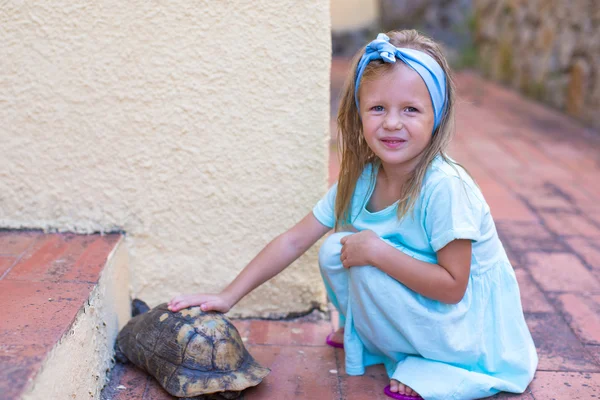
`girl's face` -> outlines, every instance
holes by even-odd
[[[370,148],[381,161],[384,168],[400,168],[410,172],[417,164],[420,156],[432,139],[432,134],[434,122],[434,113],[429,93],[425,84],[420,75],[408,66],[398,61],[389,71],[378,77],[362,82],[359,91],[360,112],[365,140]]]

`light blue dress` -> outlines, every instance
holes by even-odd
[[[347,374],[362,375],[366,366],[383,363],[389,376],[411,387],[425,399],[475,399],[490,396],[500,391],[522,393],[533,378],[538,360],[534,344],[524,319],[516,276],[498,237],[489,208],[476,184],[459,166],[455,169],[438,156],[429,168],[413,214],[397,220],[397,203],[377,212],[368,212],[366,205],[373,191],[377,167],[368,164],[358,181],[352,200],[352,224],[358,231],[370,229],[399,250],[421,261],[437,263],[436,252],[455,239],[472,239],[471,273],[464,298],[457,304],[447,304],[422,296],[373,266],[343,268],[340,260],[341,238],[352,233],[342,232],[334,233],[325,240],[319,255],[320,267],[330,298],[340,313],[340,322],[345,327],[344,342]],[[325,226],[334,227],[335,184],[313,209],[314,216]]]

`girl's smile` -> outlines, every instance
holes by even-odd
[[[369,79],[365,76],[359,90],[360,102],[360,113],[364,137],[371,150],[381,159],[384,169],[410,171],[419,160],[419,156],[431,141],[434,122],[434,112],[429,92],[423,80],[413,69],[399,62],[382,75]]]
[[[400,148],[405,142],[406,144],[406,140],[400,138],[392,137],[384,137],[380,139],[383,144],[391,149],[395,149]]]

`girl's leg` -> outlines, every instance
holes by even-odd
[[[323,278],[328,297],[339,313],[339,325],[341,331],[345,324],[345,318],[348,302],[348,271],[343,266],[340,259],[342,246],[340,242],[341,238],[350,234],[350,232],[338,232],[327,237],[320,250],[319,255],[319,262],[321,274]],[[341,337],[337,341],[341,342],[344,335],[337,335]]]
[[[370,352],[383,354],[391,359],[402,359],[407,354],[417,354],[417,351],[405,335],[405,330],[410,329],[406,324],[412,322],[407,320],[406,308],[410,306],[410,290],[396,280],[374,266],[358,266],[349,269],[348,280],[348,294],[353,312],[354,324],[363,341]]]
[[[349,280],[348,297],[353,311],[354,325],[362,340],[368,350],[375,353],[384,354],[395,362],[386,363],[386,369],[391,377],[397,363],[403,361],[407,354],[415,352],[414,348],[401,332],[403,301],[398,299],[393,300],[395,292],[407,290],[403,285],[380,270],[372,266],[362,266],[349,268]],[[390,381],[389,391],[416,398],[421,398],[416,392],[399,377],[394,376]]]
[[[361,297],[366,295],[372,298],[374,293],[371,293],[368,283],[370,276],[374,273],[378,275],[381,271],[377,270],[373,267],[359,267],[347,269],[344,268],[340,259],[342,246],[340,242],[341,238],[353,233],[349,232],[340,232],[331,235],[326,239],[319,253],[319,264],[329,298],[339,312],[340,318],[340,327],[344,326],[349,301],[353,301],[361,309]],[[391,382],[394,392],[410,394],[416,394],[409,388],[395,382]],[[385,291],[382,294],[380,287],[375,297],[386,296]],[[375,326],[370,332],[376,336],[378,332]]]
[[[482,343],[472,336],[481,331],[478,320],[474,320],[471,315],[486,315],[478,310],[485,304],[472,301],[472,297],[465,297],[464,301],[455,305],[447,305],[423,298],[374,266],[350,267],[348,277],[348,307],[352,312],[353,325],[368,352],[383,354],[395,363],[386,364],[386,369],[391,379],[399,381],[425,398],[456,399],[475,399],[493,395],[500,390],[518,393],[522,393],[532,378],[537,360],[534,353],[530,356],[525,355],[532,348],[524,339],[521,352],[506,348],[499,350],[505,353],[498,353],[490,346],[490,355],[484,362],[490,363],[497,372],[492,374],[483,369],[484,365],[476,360],[481,349],[475,347]],[[493,323],[498,325],[506,323],[504,330],[518,337],[518,328],[509,329],[513,324],[497,318]],[[472,283],[465,296],[471,296],[472,291],[483,289]],[[520,363],[519,357],[531,359],[529,363]],[[505,361],[493,360],[494,355],[498,358],[507,357]],[[496,301],[505,302],[511,298],[503,298]],[[521,306],[516,302],[515,309]]]

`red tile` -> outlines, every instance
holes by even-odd
[[[529,253],[527,257],[528,268],[532,276],[540,285],[544,290],[555,291],[595,292],[600,290],[600,284],[596,279],[581,263],[578,258],[571,254],[565,253]]]
[[[179,398],[171,395],[162,388],[157,380],[150,376],[149,375],[147,383],[146,392],[144,393],[143,400],[175,400]]]
[[[37,344],[52,347],[68,330],[85,301],[89,298],[93,285],[82,283],[65,283],[14,281],[3,279],[0,283],[0,320],[2,324],[0,328],[0,343],[7,344]]]
[[[600,346],[594,345],[587,345],[585,346],[591,355],[592,354],[595,358],[597,363],[600,365]]]
[[[593,298],[573,293],[566,293],[557,297],[559,305],[565,314],[570,326],[581,341],[587,344],[593,344],[600,345],[600,303],[596,303]]]
[[[497,400],[501,399],[520,400],[535,400],[529,388],[524,392],[525,393],[519,394],[504,392],[498,393],[497,395],[490,397],[486,399],[493,400],[491,399]]]
[[[561,184],[571,182],[579,176],[573,173],[570,169],[557,163],[547,163],[543,164],[534,165],[531,171],[530,170],[531,174],[541,181],[549,181]]]
[[[593,211],[587,212],[586,214],[591,220],[595,222],[596,226],[600,226],[600,213],[599,204],[595,201]],[[590,209],[592,209],[591,206]]]
[[[539,360],[538,370],[569,371],[594,372],[600,372],[600,366],[587,349],[583,346],[567,324],[559,315],[553,314],[527,314],[526,319],[538,352]]]
[[[491,212],[495,220],[517,221],[532,222],[536,222],[537,218],[525,204],[519,199],[507,188],[492,179],[478,182],[486,200],[490,207]]]
[[[260,364],[271,369],[271,373],[256,387],[248,389],[244,392],[244,400],[267,399],[288,400],[336,399],[340,398],[336,361],[334,350],[328,346],[318,347],[306,347],[296,346],[292,347],[272,346],[251,345],[247,348]]]
[[[540,195],[533,195],[528,197],[528,201],[534,208],[539,209],[547,209],[560,210],[564,212],[573,212],[575,208],[574,204],[562,197],[550,194],[544,194]]]
[[[506,234],[502,234],[501,237],[502,241],[508,243],[512,252],[514,252],[519,260],[519,266],[526,266],[526,254],[530,252],[556,253],[563,252],[569,252],[569,248],[563,243],[561,239],[551,236],[547,238],[534,236],[528,237],[523,237],[513,236],[508,239]]]
[[[325,345],[325,338],[332,331],[331,323],[325,320],[317,322],[274,321],[264,320],[233,320],[234,324],[240,333],[246,344],[264,344],[286,346],[290,345],[309,346],[321,346]]]
[[[588,174],[584,175],[581,175],[576,178],[578,178],[576,182],[578,182],[584,191],[594,198],[600,198],[600,188],[597,184],[598,176],[598,169],[592,175]]]
[[[63,280],[71,280],[83,282],[97,282],[100,274],[105,267],[108,257],[121,237],[119,234],[112,234],[110,235],[93,235],[93,241],[91,241],[83,252],[75,261],[72,267],[63,275]]]
[[[463,142],[472,150],[476,152],[476,154],[485,155],[485,157],[478,157],[478,160],[491,171],[495,171],[496,174],[506,174],[510,176],[513,172],[522,171],[523,164],[502,147],[498,145],[497,141],[492,139],[494,135],[490,135],[484,138],[482,137],[471,137],[470,140]],[[502,130],[502,127],[496,127],[496,129]]]
[[[560,235],[577,235],[593,237],[600,237],[600,230],[593,224],[588,221],[585,216],[575,214],[563,213],[553,213],[543,212],[541,214],[543,219],[550,230]]]
[[[542,165],[552,163],[552,159],[541,151],[539,150],[538,146],[532,145],[527,138],[520,138],[515,135],[509,140],[502,140],[500,143],[505,150],[518,160],[524,167],[524,169],[529,171],[537,165]]]
[[[598,373],[538,371],[530,387],[535,399],[595,399],[600,398],[600,374]]]
[[[524,312],[554,312],[554,308],[549,304],[544,295],[535,285],[529,276],[528,271],[521,269],[515,271],[516,276],[519,283],[519,287],[520,291],[522,304]]]
[[[508,249],[511,260],[516,259],[518,267],[522,267],[526,265],[525,254],[532,251],[543,252],[568,252],[569,250],[561,240],[547,230],[539,222],[514,222],[498,221],[496,224],[499,235],[502,241]]]
[[[0,256],[0,279],[2,279],[12,266],[17,258],[13,256]]]
[[[8,255],[19,256],[39,237],[44,235],[44,233],[32,231],[14,231],[11,230],[7,231],[0,231],[0,255]]]
[[[510,248],[507,248],[505,245],[505,250],[510,263],[514,270],[520,269],[522,266],[522,262],[520,261],[521,255],[514,251]]]
[[[554,160],[555,164],[561,165],[563,168],[567,168],[579,177],[584,176],[592,172],[597,171],[597,166],[594,158],[589,155],[584,149],[579,149],[572,143],[562,141],[561,146],[557,146],[553,140],[548,143],[539,143],[541,150]]]
[[[553,239],[554,235],[538,221],[522,223],[522,222],[517,223],[513,222],[509,223],[498,223],[497,225],[502,228],[502,232],[504,232],[508,235],[507,239],[512,239],[516,237],[522,239],[531,239],[547,241]]]
[[[72,262],[71,258],[78,255],[78,251],[82,251],[89,240],[89,237],[83,235],[65,234],[48,234],[40,238],[27,252],[13,268],[6,279],[37,280],[56,280],[56,276],[60,277],[60,270],[65,263]]]
[[[383,392],[384,388],[388,385],[390,381],[383,365],[375,365],[367,368],[364,375],[360,376],[348,376],[345,372],[343,352],[339,349],[340,359],[340,366],[342,398],[349,400],[360,400],[377,399],[381,400],[390,399]]]
[[[148,380],[151,379],[147,373],[135,367],[131,364],[124,365],[116,364],[112,372],[109,383],[103,390],[103,396],[100,397],[115,400],[142,400],[145,392]]]
[[[20,280],[51,281],[65,281],[96,282],[108,256],[121,236],[117,234],[103,236],[97,235],[53,234],[40,239],[12,269],[5,279]]]
[[[6,344],[2,342],[0,346],[0,385],[0,391],[3,399],[18,399],[22,393],[29,388],[30,381],[34,378],[47,354],[47,347],[39,344]]]
[[[576,204],[582,211],[584,208],[591,207],[599,205],[598,204],[594,196],[586,192],[585,187],[582,187],[582,185],[574,181],[570,182],[563,182],[557,183],[556,187],[572,204]]]
[[[583,258],[587,264],[600,274],[600,239],[576,238],[568,238],[568,243],[573,249],[573,250]],[[599,277],[598,275],[595,276]]]

